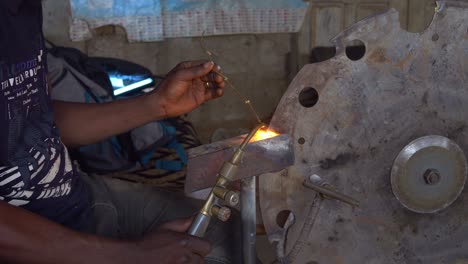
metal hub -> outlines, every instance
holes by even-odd
[[[391,181],[393,192],[402,205],[412,211],[420,213],[433,213],[441,210],[452,204],[460,194],[464,187],[467,171],[467,164],[465,156],[459,146],[447,138],[440,136],[427,136],[416,139],[406,146],[398,155],[393,165],[391,176]]]
[[[430,168],[425,171],[423,176],[425,183],[429,185],[433,185],[439,183],[441,178],[440,173],[437,169]]]

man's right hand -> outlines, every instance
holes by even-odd
[[[152,233],[146,236],[142,241],[138,242],[138,246],[142,253],[140,257],[144,258],[145,263],[166,263],[170,264],[189,263],[204,263],[204,258],[211,250],[210,244],[206,241],[196,237],[188,235],[186,232],[190,226],[193,218],[189,218],[168,222],[162,225]]]
[[[204,263],[204,258],[210,251],[210,246],[208,242],[189,235],[185,233],[189,227],[193,219],[187,219],[172,221],[163,225],[140,241],[130,241],[114,240],[89,234],[75,232],[21,208],[14,207],[0,200],[0,263],[41,264],[59,263],[64,264],[99,263],[120,263],[124,264],[133,263],[147,264],[152,263],[170,264],[177,263]]]

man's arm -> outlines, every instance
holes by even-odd
[[[118,241],[80,233],[68,229],[27,211],[23,209],[14,207],[0,201],[0,262],[34,264],[59,263],[64,264],[87,263],[111,263],[115,264],[124,263],[146,263],[154,261],[161,263],[201,263],[203,257],[209,253],[210,249],[209,244],[197,238],[189,236],[183,233],[189,226],[191,221],[189,219],[170,222],[164,225],[158,230],[149,236],[139,241]]]
[[[148,96],[144,96],[137,98],[117,101],[109,103],[98,104],[75,103],[59,101],[54,101],[54,109],[55,121],[60,131],[61,138],[65,145],[72,147],[91,144],[111,136],[125,132],[131,129],[152,121],[166,118],[165,114],[162,109],[151,112],[149,107]],[[157,107],[160,104],[155,101]]]
[[[136,98],[116,101],[111,103],[96,104],[73,103],[58,101],[54,101],[54,107],[55,121],[60,131],[61,138],[65,144],[72,147],[91,144],[111,136],[122,133],[152,121],[159,120],[184,114],[189,112],[205,102],[222,95],[224,86],[224,79],[215,72],[220,69],[213,62],[204,62],[185,62],[180,64],[169,73],[155,92]]]
[[[118,252],[128,252],[128,250],[121,250],[126,247],[124,242],[118,242],[83,234],[77,233],[63,227],[29,212],[9,205],[0,201],[0,262],[5,261],[9,263],[97,263],[99,260],[106,264]],[[96,262],[84,261],[84,258],[88,258]],[[121,258],[128,258],[122,254]]]

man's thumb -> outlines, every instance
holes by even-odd
[[[213,69],[214,63],[210,61],[199,65],[186,68],[179,70],[176,74],[177,78],[183,80],[188,81],[197,78],[199,78],[207,74]]]
[[[167,230],[177,232],[186,232],[190,226],[193,220],[193,217],[190,218],[180,219],[170,221],[163,224],[158,228],[160,229]]]

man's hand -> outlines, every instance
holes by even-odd
[[[93,263],[104,263],[123,264],[134,263],[138,264],[159,263],[164,264],[183,263],[196,264],[204,262],[204,258],[210,251],[210,244],[198,238],[185,234],[193,219],[187,219],[168,222],[140,241],[128,240],[114,240],[83,233],[76,232],[21,208],[14,207],[0,200],[0,263],[43,264],[57,263],[64,264]]]
[[[190,112],[205,102],[223,95],[223,89],[225,85],[223,77],[219,74],[219,66],[209,61],[190,61],[180,63],[172,70],[168,74],[164,79],[159,87],[154,93],[150,94],[148,103],[159,110],[162,108],[166,117],[175,117]]]
[[[161,226],[153,233],[149,235],[138,244],[141,254],[143,263],[166,263],[171,264],[188,263],[192,264],[204,263],[204,258],[210,251],[210,244],[204,240],[191,236],[186,233],[193,219],[189,219],[177,220],[165,223]]]

